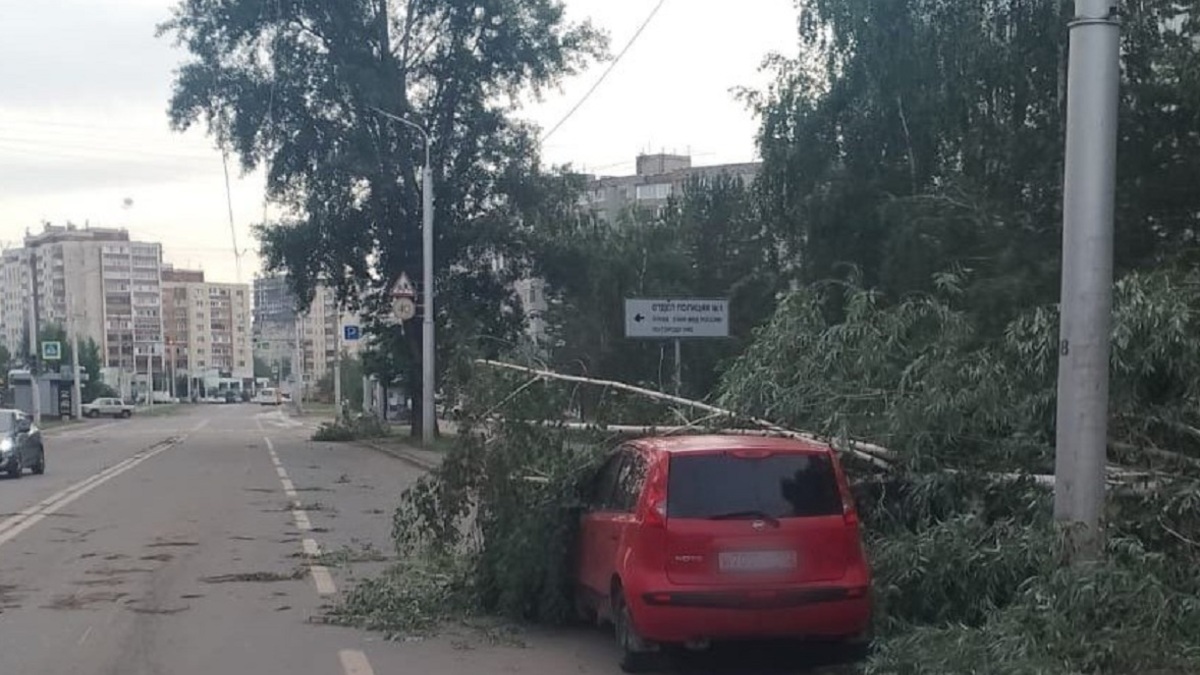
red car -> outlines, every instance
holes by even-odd
[[[622,670],[636,672],[653,668],[663,647],[684,645],[695,648],[716,640],[787,638],[838,642],[861,652],[869,643],[871,618],[870,575],[861,540],[859,521],[848,483],[833,450],[826,445],[789,439],[710,435],[643,439],[622,444],[595,476],[581,521],[576,573],[579,609],[588,617],[613,622],[622,652]]]

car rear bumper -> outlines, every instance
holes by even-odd
[[[852,639],[868,633],[871,621],[871,602],[868,588],[861,586],[812,586],[793,588],[727,590],[711,591],[674,589],[642,592],[628,599],[635,628],[643,638],[657,642],[684,642],[696,640],[765,639],[779,638],[825,640]]]

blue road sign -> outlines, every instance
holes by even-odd
[[[353,325],[346,325],[344,328],[344,339],[347,341],[357,341],[361,339],[361,330],[359,326]]]
[[[54,341],[46,341],[41,343],[43,360],[52,361],[57,361],[62,359],[62,346],[60,342]]]

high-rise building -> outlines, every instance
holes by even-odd
[[[26,354],[29,339],[28,326],[30,304],[28,299],[32,297],[31,271],[28,251],[23,248],[4,250],[0,255],[0,342],[11,355]]]
[[[251,326],[250,285],[207,282],[202,271],[175,269],[168,265],[162,270],[164,331],[168,371],[177,396],[216,389],[247,389],[254,375]]]
[[[162,252],[161,244],[131,241],[126,230],[45,225],[41,233],[26,235],[23,248],[10,250],[0,256],[0,286],[0,335],[9,350],[23,353],[28,342],[28,321],[31,307],[38,329],[54,324],[83,340],[93,339],[101,349],[104,380],[127,394],[133,379],[128,374],[162,368],[161,288],[160,275]]]
[[[332,289],[324,285],[318,286],[307,312],[300,314],[296,309],[298,303],[288,287],[287,279],[283,274],[258,277],[254,282],[254,334],[255,356],[265,361],[283,376],[292,371],[302,373],[304,382],[310,387],[330,373],[339,350],[344,354],[357,354],[361,348],[361,342],[348,342],[340,339],[344,326],[358,324],[357,316],[339,310],[336,295]]]

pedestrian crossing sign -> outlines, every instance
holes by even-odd
[[[62,346],[61,342],[53,341],[45,341],[41,343],[42,350],[42,359],[48,361],[57,361],[62,359]]]

